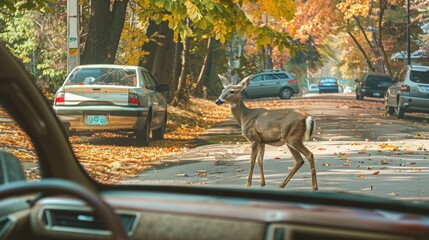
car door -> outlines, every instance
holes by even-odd
[[[411,97],[424,98],[429,98],[429,71],[425,69],[412,69],[410,72],[409,80],[408,84],[410,87],[410,95]]]
[[[265,75],[257,75],[251,79],[250,83],[245,89],[245,91],[249,97],[253,98],[262,96],[261,91],[261,87],[263,86],[264,76]]]
[[[152,110],[152,117],[151,128],[157,128],[161,126],[165,117],[166,113],[166,102],[162,94],[161,93],[156,91],[156,88],[157,84],[154,78],[149,72],[142,70],[141,71],[146,94],[148,95],[150,104],[151,104]]]
[[[281,87],[281,81],[279,77],[278,77],[274,74],[266,74],[265,77],[265,79],[263,83],[264,95],[269,96],[276,96],[279,94]]]

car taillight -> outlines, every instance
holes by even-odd
[[[128,105],[131,106],[140,106],[140,101],[138,95],[134,93],[129,93],[128,98]]]
[[[297,83],[297,80],[288,80],[289,85],[290,84],[294,84]]]
[[[403,85],[401,85],[400,90],[402,92],[410,92],[410,86],[405,84]]]
[[[54,104],[55,105],[64,105],[65,99],[65,93],[63,92],[59,92],[55,95]]]

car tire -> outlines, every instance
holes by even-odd
[[[405,113],[404,108],[402,108],[399,104],[396,109],[397,118],[402,119],[405,117]]]
[[[286,87],[286,88],[281,89],[279,95],[280,98],[283,99],[289,99],[291,98],[293,94],[293,90],[289,88]]]
[[[164,120],[161,127],[156,129],[152,131],[152,139],[155,140],[163,140],[167,122],[167,114],[165,114]]]
[[[136,140],[139,146],[149,146],[150,140],[150,121],[149,117],[146,121],[145,125],[144,125],[143,129],[139,130],[137,130],[135,136],[136,134]]]
[[[392,107],[388,105],[388,101],[386,99],[385,101],[385,108],[386,112],[389,116],[393,116],[395,112],[395,111],[394,107]]]

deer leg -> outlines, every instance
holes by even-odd
[[[291,147],[293,147],[299,152],[305,156],[309,161],[312,178],[312,189],[314,190],[318,190],[318,186],[317,182],[315,165],[314,158],[314,156],[312,152],[306,148],[302,142],[298,142]]]
[[[249,188],[252,184],[252,182],[253,172],[256,160],[258,152],[259,144],[259,142],[251,142],[251,148],[250,165],[248,178],[247,185]]]
[[[295,164],[292,170],[289,174],[282,182],[280,185],[280,188],[284,188],[294,175],[298,170],[304,163],[304,161],[301,156],[299,152],[292,147],[288,145],[287,146],[291,153],[295,161]]]
[[[260,176],[261,178],[260,183],[261,187],[264,187],[265,185],[265,181],[263,169],[263,160],[265,149],[265,145],[264,143],[260,143],[258,147],[258,151],[257,158],[258,164],[260,171]]]

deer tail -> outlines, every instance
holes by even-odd
[[[305,132],[304,139],[308,141],[311,137],[315,128],[315,121],[311,118],[313,117],[309,116],[305,119],[306,128]]]

